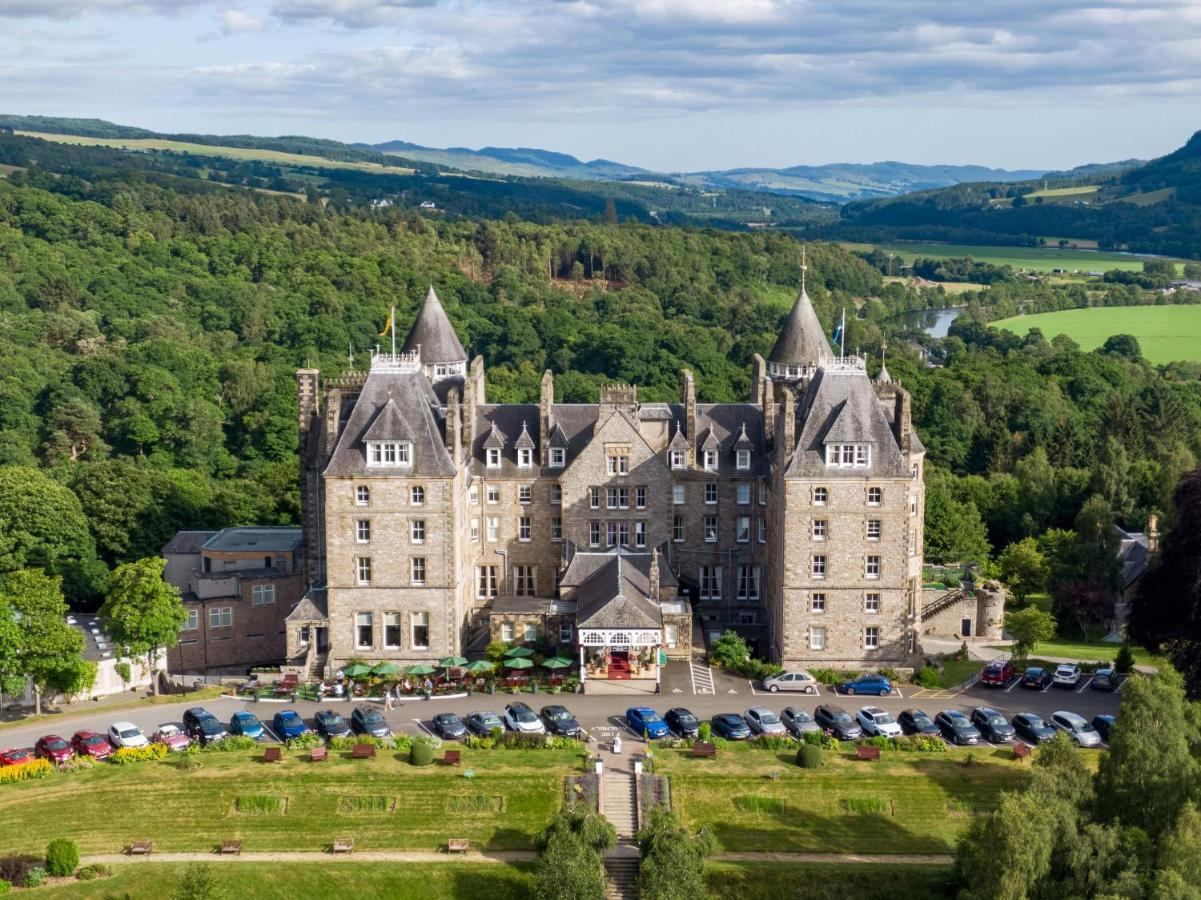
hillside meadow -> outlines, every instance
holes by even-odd
[[[853,251],[869,251],[877,247],[884,252],[896,254],[897,266],[912,264],[914,258],[959,258],[970,257],[976,261],[1041,272],[1050,272],[1056,269],[1085,272],[1118,269],[1128,271],[1142,271],[1144,260],[1154,258],[1124,253],[1050,247],[1025,247],[906,242],[883,244],[849,243],[843,241],[840,246]],[[1178,273],[1182,261],[1177,260]]]
[[[1137,338],[1144,357],[1152,363],[1161,364],[1177,361],[1201,361],[1201,306],[1183,305],[1078,309],[1019,316],[996,321],[990,324],[1023,336],[1032,328],[1039,328],[1048,340],[1060,334],[1070,337],[1086,351],[1100,347],[1113,334],[1130,334]]]

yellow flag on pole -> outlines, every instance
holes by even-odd
[[[384,330],[379,333],[379,336],[383,337],[388,335],[390,331],[394,328],[394,309],[389,315]]]

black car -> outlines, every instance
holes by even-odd
[[[930,717],[921,709],[912,708],[902,711],[897,718],[898,723],[906,735],[913,735],[936,736],[941,733]]]
[[[1022,687],[1028,689],[1035,689],[1042,690],[1048,687],[1053,681],[1053,672],[1048,669],[1040,667],[1030,667],[1025,670],[1022,680]]]
[[[457,715],[453,713],[441,713],[434,716],[432,722],[434,733],[443,739],[456,740],[466,737],[468,733],[467,728]]]
[[[351,728],[340,714],[332,710],[323,710],[316,713],[314,717],[314,725],[316,732],[326,738],[344,737],[351,734]]]
[[[815,708],[814,719],[823,730],[832,732],[839,740],[855,740],[862,737],[862,728],[855,719],[843,708],[834,704],[822,704]]]
[[[804,733],[822,731],[811,713],[795,707],[790,706],[783,709],[780,716],[781,721],[792,736],[800,739]]]
[[[1015,736],[1015,729],[999,712],[994,709],[986,707],[978,707],[973,710],[970,718],[971,724],[977,728],[986,741],[993,743],[1007,743],[1013,741]]]
[[[981,738],[979,730],[973,725],[965,714],[957,710],[942,710],[936,716],[934,721],[945,739],[954,744],[965,745],[977,744]]]
[[[392,732],[386,721],[380,712],[370,707],[358,706],[353,710],[351,718],[351,726],[354,731],[360,734],[369,734],[377,738],[390,737]]]
[[[572,714],[563,705],[551,705],[541,708],[540,714],[550,735],[577,738],[581,736],[582,730],[578,722]]]
[[[185,710],[182,717],[184,730],[190,737],[205,745],[222,740],[228,736],[227,730],[213,714],[202,707],[195,707]]]
[[[504,724],[498,713],[487,711],[481,711],[469,714],[465,721],[466,728],[474,735],[480,737],[490,737],[494,729],[499,729],[502,733],[505,729]]]
[[[1092,679],[1089,685],[1091,689],[1113,692],[1117,690],[1121,683],[1121,675],[1112,668],[1100,668],[1095,671]]]
[[[1116,716],[1104,714],[1100,714],[1093,717],[1091,723],[1104,741],[1109,742],[1112,729],[1116,720]]]
[[[693,713],[684,707],[670,708],[666,713],[664,718],[669,728],[680,737],[688,739],[696,739],[699,734],[699,722]]]
[[[712,718],[712,732],[717,736],[732,740],[743,740],[751,738],[751,730],[741,715],[734,713],[718,714]]]
[[[1019,713],[1012,717],[1011,722],[1018,737],[1031,744],[1036,745],[1051,740],[1055,734],[1055,729],[1048,725],[1039,715],[1032,713]]]

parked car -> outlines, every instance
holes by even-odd
[[[823,730],[832,732],[839,740],[855,740],[862,737],[862,728],[846,710],[839,706],[832,704],[823,704],[816,707],[814,714],[815,721]]]
[[[971,723],[976,727],[986,741],[993,743],[1007,743],[1013,741],[1016,733],[1014,728],[997,710],[987,707],[976,707],[972,712],[970,718]]]
[[[140,728],[130,722],[124,721],[112,724],[108,731],[108,739],[116,748],[129,748],[140,747],[148,745],[149,741]]]
[[[1122,677],[1117,671],[1111,668],[1099,668],[1094,673],[1092,681],[1090,683],[1090,688],[1094,690],[1099,690],[1112,692],[1117,690],[1121,683]]]
[[[102,760],[108,758],[113,750],[112,745],[105,736],[90,730],[80,730],[75,733],[71,741],[72,747],[77,755],[89,757],[96,760]]]
[[[1061,687],[1074,688],[1078,686],[1081,676],[1081,670],[1078,664],[1060,664],[1055,670],[1053,678],[1053,682],[1056,687]]]
[[[677,707],[668,710],[664,718],[667,725],[673,732],[682,738],[695,739],[699,734],[699,722],[693,713],[685,708]]]
[[[882,675],[868,674],[849,681],[843,682],[839,689],[844,693],[850,695],[863,694],[885,696],[891,693],[892,689],[890,680]]]
[[[1052,683],[1053,675],[1050,670],[1040,667],[1029,667],[1024,671],[1022,682],[1022,687],[1028,689],[1034,689],[1041,690],[1045,689]]]
[[[980,683],[985,686],[1000,687],[1006,686],[1017,675],[1014,666],[1008,660],[995,660],[986,665],[980,676]]]
[[[351,735],[351,730],[348,724],[340,714],[332,710],[323,710],[315,713],[314,720],[315,730],[326,739]]]
[[[751,730],[741,715],[734,713],[716,714],[711,721],[712,731],[714,735],[730,740],[744,740],[751,737]]]
[[[942,710],[935,717],[935,723],[944,737],[951,743],[962,745],[968,745],[977,744],[981,738],[981,734],[964,713],[957,710]]]
[[[74,754],[70,744],[60,736],[53,734],[42,736],[35,744],[34,751],[35,755],[49,760],[53,763],[61,763],[70,760]]]
[[[369,734],[377,738],[390,737],[392,732],[388,724],[380,712],[370,707],[364,706],[356,706],[353,711],[351,717],[351,726],[354,731],[360,734]]]
[[[216,717],[204,707],[193,707],[184,711],[183,718],[184,729],[188,735],[205,745],[221,740],[228,736],[228,732]]]
[[[1051,740],[1054,736],[1055,730],[1044,721],[1039,715],[1027,712],[1017,714],[1012,717],[1011,722],[1015,730],[1016,735],[1029,743],[1035,745]]]
[[[898,723],[905,734],[912,735],[937,736],[941,734],[940,730],[930,717],[921,709],[911,708],[902,711],[898,717]]]
[[[504,719],[509,728],[515,732],[545,734],[545,727],[542,722],[530,707],[522,702],[516,702],[505,706]]]
[[[1108,742],[1114,725],[1116,721],[1116,717],[1112,715],[1102,714],[1097,714],[1092,720],[1093,726],[1104,741]]]
[[[165,723],[160,725],[152,738],[152,742],[164,744],[171,751],[183,751],[191,745],[191,739],[179,726],[173,723]]]
[[[899,724],[884,710],[878,707],[864,707],[859,710],[856,718],[865,734],[874,736],[897,737],[901,736],[903,732]]]
[[[794,737],[801,738],[804,733],[821,731],[820,727],[815,720],[812,714],[804,710],[789,706],[782,710],[780,718],[785,727]]]
[[[243,736],[257,740],[261,740],[266,734],[261,722],[256,715],[248,711],[241,711],[236,713],[231,717],[229,729],[231,734]]]
[[[648,707],[633,707],[626,710],[625,720],[628,727],[637,735],[641,737],[644,733],[652,739],[662,738],[668,736],[668,726],[655,710]]]
[[[566,707],[559,705],[547,705],[540,710],[540,715],[549,732],[553,735],[575,738],[580,737],[582,730],[578,722]]]
[[[12,748],[0,751],[0,767],[25,765],[31,762],[36,758],[33,750],[26,748]]]
[[[468,730],[473,734],[480,737],[489,737],[493,729],[498,728],[504,731],[504,723],[497,713],[489,711],[472,712],[465,720],[465,724]]]
[[[750,707],[744,714],[744,718],[753,733],[768,736],[787,736],[787,729],[777,716],[769,710],[763,707]]]
[[[273,729],[280,740],[289,740],[310,733],[310,730],[299,714],[292,710],[283,710],[276,713],[273,717]]]
[[[1050,723],[1053,727],[1064,732],[1076,743],[1081,747],[1099,747],[1103,740],[1095,727],[1081,716],[1075,713],[1067,711],[1056,711],[1051,716]]]
[[[466,737],[468,733],[466,727],[460,718],[455,713],[441,713],[434,716],[432,723],[434,733],[445,740],[458,740]]]
[[[783,691],[803,692],[809,694],[818,694],[818,682],[808,671],[802,670],[783,672],[767,677],[761,681],[762,687],[772,693]]]

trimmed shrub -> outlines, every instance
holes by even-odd
[[[224,739],[206,744],[199,748],[200,752],[227,752],[251,750],[255,749],[260,745],[257,741],[245,735],[229,735]]]
[[[47,870],[41,866],[34,866],[27,872],[24,880],[22,886],[26,888],[35,888],[41,886],[44,882],[47,876]]]
[[[98,863],[94,863],[81,867],[76,874],[77,878],[82,881],[87,881],[109,876],[112,873],[108,866]]]
[[[937,688],[939,685],[939,672],[937,668],[933,666],[926,665],[921,668],[914,677],[914,683],[922,687],[931,688]]]
[[[286,741],[287,748],[291,750],[301,750],[312,749],[316,747],[324,746],[324,740],[321,736],[314,732],[308,732]]]
[[[698,739],[700,742],[707,743],[711,741],[711,723],[706,721],[705,722],[701,722],[698,728]]]
[[[0,784],[45,778],[53,774],[54,768],[50,761],[45,759],[36,759],[23,765],[0,767]]]
[[[79,854],[77,846],[74,841],[66,838],[59,838],[51,841],[48,845],[46,853],[46,867],[51,875],[62,877],[71,875],[79,865]]]
[[[432,764],[434,759],[434,750],[428,743],[422,742],[414,742],[410,749],[409,762],[415,766],[427,766]]]
[[[112,754],[108,758],[111,763],[120,766],[141,762],[154,761],[165,759],[170,751],[165,744],[152,743],[144,746],[138,747],[119,748]]]
[[[891,749],[890,739],[888,737],[881,735],[876,735],[869,738],[862,742],[864,743],[882,750]]]
[[[808,731],[801,734],[801,742],[806,745],[812,745],[820,747],[822,744],[823,735],[821,731]]]
[[[752,742],[755,748],[765,750],[790,750],[795,746],[794,742],[790,737],[774,735],[761,735]]]
[[[821,767],[823,753],[822,748],[818,745],[806,743],[799,748],[797,755],[797,763],[801,768],[810,769],[816,769]]]

